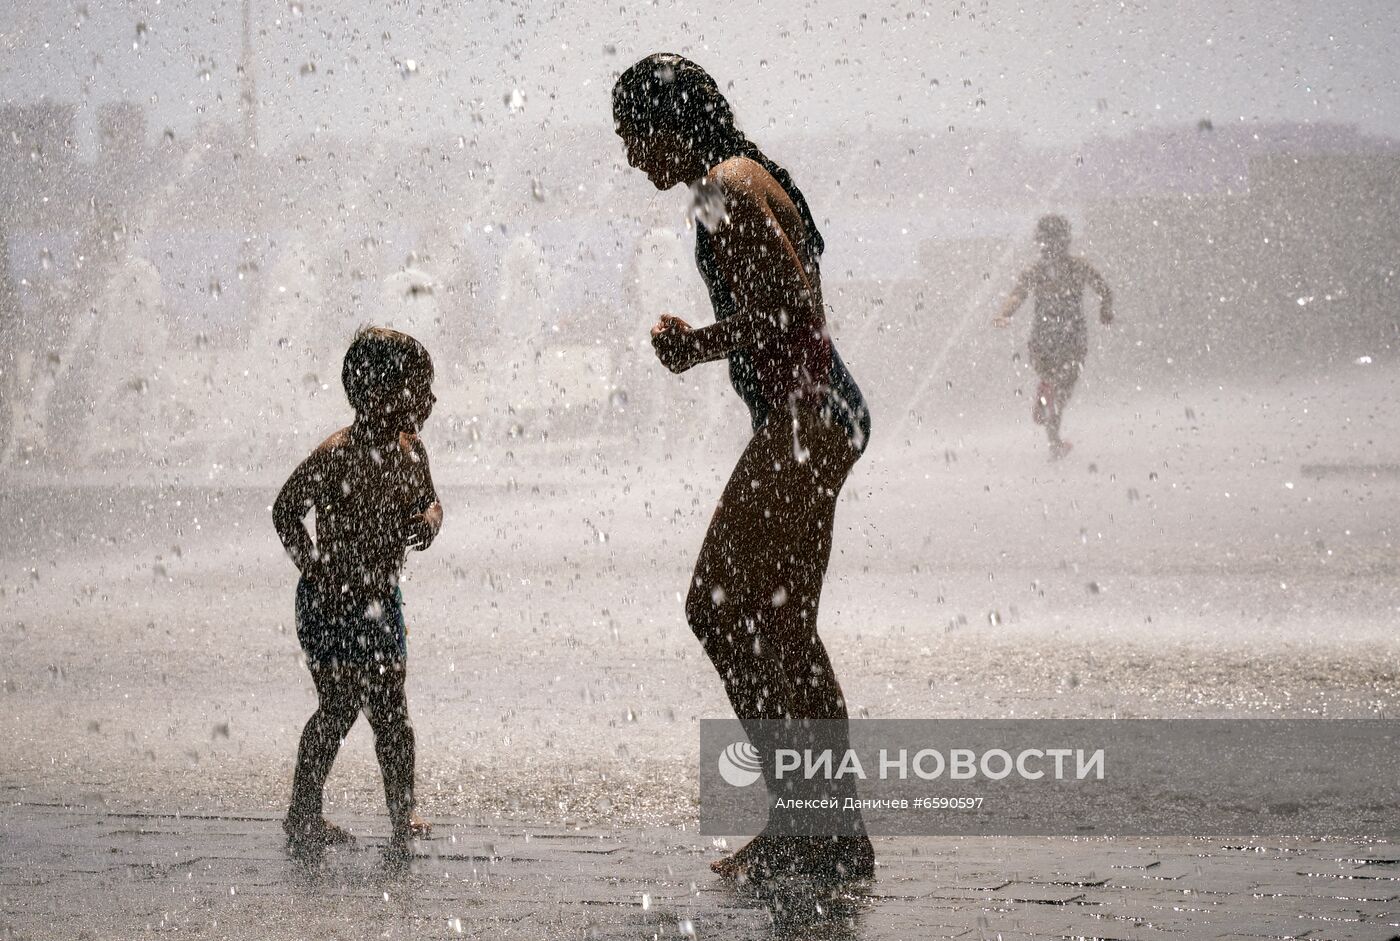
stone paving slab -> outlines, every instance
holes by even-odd
[[[409,874],[391,875],[380,863],[384,821],[372,818],[340,820],[360,836],[357,845],[331,852],[311,870],[288,860],[275,814],[130,814],[101,806],[13,803],[0,810],[0,939],[246,938],[261,939],[459,938],[522,939],[842,939],[846,941],[925,939],[1109,938],[1136,941],[1199,939],[1387,939],[1400,934],[1400,851],[1395,846],[1298,839],[1257,846],[1229,840],[985,839],[886,838],[878,841],[879,879],[835,895],[798,883],[758,898],[712,876],[706,864],[717,852],[709,839],[685,830],[586,831],[439,820],[433,839],[421,841]]]

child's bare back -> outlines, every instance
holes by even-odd
[[[374,442],[364,430],[353,425],[340,429],[322,442],[288,479],[274,508],[275,523],[303,575],[340,593],[370,600],[396,588],[408,549],[426,548],[437,530],[430,517],[441,518],[431,510],[437,502],[425,448],[416,433],[399,432],[396,440]],[[302,521],[307,509],[314,509],[316,534],[313,548]]]

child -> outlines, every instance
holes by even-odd
[[[350,842],[348,834],[322,818],[322,791],[342,739],[363,709],[372,727],[392,826],[386,857],[399,864],[410,858],[410,839],[428,830],[414,815],[414,734],[409,722],[405,693],[406,633],[398,582],[407,549],[427,549],[439,531],[443,519],[418,431],[434,407],[432,360],[420,342],[398,331],[376,327],[359,330],[344,358],[342,381],[355,415],[353,423],[330,436],[293,472],[276,499],[273,512],[277,533],[301,573],[296,595],[296,626],[318,695],[318,708],[302,731],[289,812],[283,824],[294,856],[313,857],[328,843]],[[302,521],[315,508],[315,542]]]
[[[1111,290],[1102,276],[1084,259],[1069,255],[1070,225],[1062,215],[1047,215],[1038,220],[1036,235],[1042,258],[1020,275],[1014,289],[993,324],[1006,328],[1012,315],[1033,290],[1035,294],[1035,317],[1029,343],[1030,360],[1040,380],[1032,415],[1035,423],[1045,425],[1053,461],[1067,455],[1072,445],[1059,436],[1063,412],[1081,372],[1087,353],[1087,331],[1080,300],[1086,283],[1100,298],[1100,321],[1107,326],[1113,319]]]

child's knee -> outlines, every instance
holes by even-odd
[[[362,704],[358,697],[346,697],[327,701],[323,700],[320,707],[335,724],[349,726],[353,724],[360,712]]]

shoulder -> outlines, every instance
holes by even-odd
[[[743,205],[766,206],[777,200],[791,202],[786,193],[778,182],[762,164],[751,158],[737,155],[722,162],[711,169],[706,179],[723,193],[727,202]]]
[[[285,484],[279,500],[283,499],[290,493],[312,494],[323,491],[326,485],[342,476],[337,470],[345,464],[341,458],[347,451],[349,440],[349,429],[345,428],[334,433],[314,448],[311,452],[292,473]]]
[[[762,164],[748,157],[733,157],[715,166],[701,184],[711,187],[719,193],[723,201],[725,220],[739,231],[755,235],[767,229],[777,232],[790,232],[800,221],[796,207],[783,187]]]
[[[352,447],[350,428],[346,427],[334,432],[320,443],[313,450],[304,463],[307,467],[315,469],[325,469],[343,459],[349,452]]]
[[[351,447],[351,440],[350,427],[348,426],[334,432],[318,445],[312,453],[313,456],[319,455],[329,455],[346,451]]]
[[[426,460],[427,456],[426,447],[418,433],[401,432],[399,439],[399,449],[401,454],[415,462]]]

